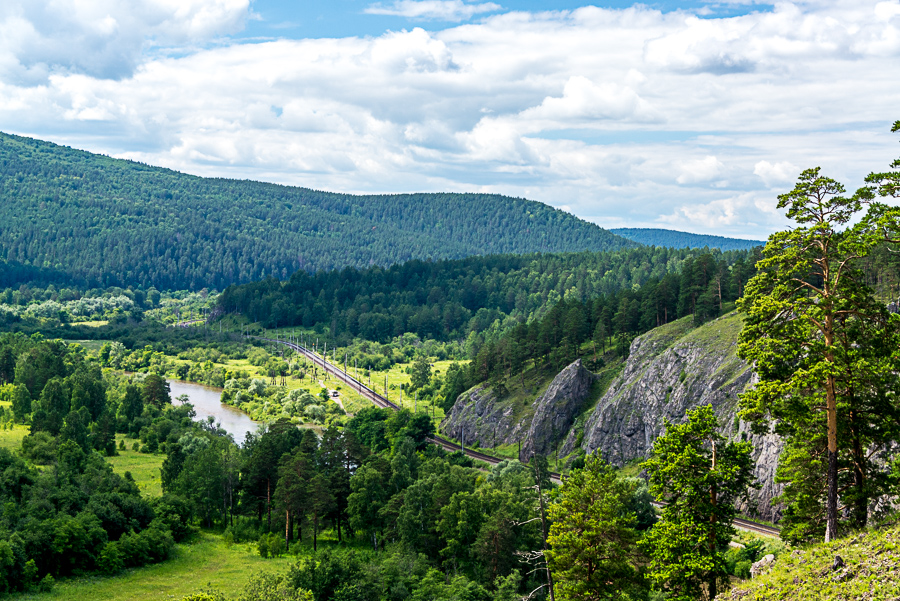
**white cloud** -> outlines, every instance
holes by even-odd
[[[569,78],[564,87],[562,97],[546,97],[539,106],[525,110],[518,115],[524,119],[550,122],[613,120],[632,118],[639,120],[652,120],[654,116],[651,106],[629,87],[607,82],[596,84],[585,77],[578,75]]]
[[[371,5],[364,10],[365,14],[399,16],[411,19],[424,19],[457,22],[467,20],[478,14],[498,11],[502,9],[501,5],[491,2],[475,4],[467,4],[459,0],[397,0],[387,6],[379,2]]]
[[[701,159],[680,162],[680,173],[676,179],[679,184],[691,184],[703,182],[707,182],[719,176],[723,171],[725,166],[714,156],[709,155]]]
[[[684,12],[663,13],[638,6],[620,11],[591,7],[559,12],[508,12],[437,32],[419,28],[376,36],[239,43],[217,38],[247,18],[247,0],[165,3],[135,0],[128,12],[111,0],[86,4],[75,0],[9,1],[0,8],[0,129],[204,175],[246,177],[346,192],[481,191],[523,196],[562,206],[603,225],[666,226],[747,237],[761,237],[784,223],[774,207],[775,189],[789,184],[801,168],[818,166],[853,190],[867,172],[887,166],[897,153],[890,125],[897,117],[900,3],[839,0],[777,5],[774,10],[730,18],[696,19]]]
[[[754,167],[754,174],[758,176],[762,179],[766,186],[770,188],[787,184],[795,180],[801,169],[788,161],[784,161],[773,164],[768,161],[764,160],[756,163]]]
[[[94,0],[90,2],[79,0],[4,0],[0,9],[0,76],[4,81],[31,84],[44,83],[49,75],[56,72],[86,74],[100,78],[128,77],[142,60],[144,51],[151,46],[179,46],[203,43],[217,35],[239,31],[248,15],[250,0],[136,0],[128,2],[113,0]]]

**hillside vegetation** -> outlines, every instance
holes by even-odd
[[[285,278],[299,269],[311,271],[352,266],[389,265],[415,258],[424,259],[456,258],[492,253],[596,251],[632,247],[637,245],[572,215],[537,202],[488,194],[418,194],[353,196],[257,182],[196,177],[170,170],[93,154],[29,138],[0,134],[0,260],[0,282],[24,275],[58,281],[62,276],[87,286],[134,285],[164,289],[218,288],[271,276]]]
[[[351,269],[310,274],[300,270],[284,282],[271,279],[227,288],[218,300],[220,310],[241,314],[267,327],[300,326],[311,327],[321,323],[336,335],[342,334],[383,341],[410,331],[423,338],[458,339],[489,329],[494,323],[501,332],[519,322],[537,318],[563,299],[587,302],[600,296],[613,297],[625,290],[630,293],[626,321],[638,321],[644,300],[654,326],[669,320],[677,311],[682,315],[695,312],[695,305],[719,304],[721,299],[732,300],[752,273],[753,256],[745,251],[701,253],[692,250],[644,247],[613,252],[543,255],[472,257],[464,260],[431,262],[413,261],[389,268]]]
[[[794,601],[883,600],[900,598],[900,526],[894,526],[886,529],[864,532],[828,543],[799,548],[780,556],[771,569],[760,577],[747,582],[718,597],[719,600],[766,601],[789,599]]]
[[[729,250],[747,250],[765,245],[765,241],[732,238],[713,235],[696,234],[665,229],[647,228],[616,228],[609,230],[617,235],[642,244],[647,245],[675,248],[717,248],[724,251]]]

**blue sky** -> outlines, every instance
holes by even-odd
[[[790,189],[802,169],[816,166],[854,190],[869,171],[885,169],[900,153],[891,124],[900,117],[900,0],[799,0],[774,3],[610,3],[477,0],[130,0],[5,0],[0,6],[0,130],[200,175],[245,178],[351,193],[488,192],[535,199],[608,227],[657,227],[757,239],[785,226],[776,197]]]
[[[461,20],[433,18],[412,18],[401,16],[371,14],[371,7],[376,4],[384,8],[392,7],[392,2],[371,2],[364,0],[254,0],[251,7],[256,17],[248,22],[246,29],[235,36],[242,38],[260,38],[287,37],[293,39],[356,36],[378,36],[388,30],[400,30],[416,26],[441,29],[458,25]],[[740,15],[772,8],[764,4],[705,2],[696,0],[688,2],[647,2],[642,4],[649,8],[666,12],[690,10],[709,18]],[[468,2],[472,6],[495,4],[498,8],[482,10],[477,16],[485,16],[514,11],[536,12],[573,10],[585,6],[585,2],[566,0],[539,1],[515,0],[504,2]],[[622,9],[634,6],[634,2],[622,1],[593,3],[601,8]]]

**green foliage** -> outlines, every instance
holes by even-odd
[[[138,284],[163,290],[215,288],[271,276],[284,278],[299,269],[318,270],[350,266],[387,265],[413,258],[453,258],[487,253],[557,252],[634,247],[633,243],[543,203],[486,194],[429,194],[353,196],[247,181],[201,178],[136,163],[99,156],[31,139],[1,134],[0,139],[0,200],[0,235],[5,241],[5,260],[0,263],[0,285],[27,279],[98,286]],[[46,263],[50,268],[29,267]]]
[[[710,235],[695,234],[671,230],[650,228],[615,228],[609,230],[615,234],[644,245],[675,248],[690,248],[694,249],[715,248],[725,251],[732,250],[748,250],[764,245],[763,241],[741,239]]]
[[[613,468],[598,455],[587,456],[584,469],[574,470],[564,482],[555,500],[548,508],[548,518],[552,523],[547,542],[552,548],[545,553],[549,567],[556,581],[555,590],[558,599],[565,600],[625,599],[640,596],[644,585],[639,567],[642,561],[637,545],[636,517],[629,507],[634,491],[634,482],[618,478]]]
[[[720,586],[727,583],[728,570],[725,561],[725,551],[735,532],[731,522],[736,513],[734,502],[746,492],[752,480],[751,446],[749,442],[728,442],[717,432],[718,422],[710,405],[689,411],[686,424],[679,425],[666,421],[666,433],[655,441],[651,458],[641,465],[650,475],[650,491],[659,500],[666,502],[661,518],[640,542],[649,557],[648,575],[655,586],[668,592],[667,598],[676,601],[691,601],[701,598],[713,598]]]
[[[257,549],[260,556],[264,558],[274,558],[283,555],[286,551],[286,546],[284,538],[274,533],[262,534],[257,543]]]

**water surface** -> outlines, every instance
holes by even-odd
[[[255,432],[260,424],[251,420],[247,414],[234,407],[225,404],[220,401],[222,389],[182,381],[168,379],[173,404],[178,405],[176,398],[184,394],[187,395],[196,412],[195,421],[206,421],[207,416],[213,416],[225,431],[232,435],[235,441],[240,445],[244,440],[247,432]]]

